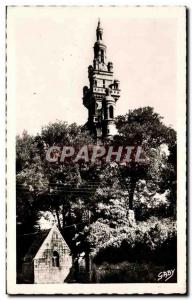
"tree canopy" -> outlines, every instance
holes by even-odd
[[[94,250],[99,243],[101,249],[104,244],[111,248],[111,239],[117,240],[116,244],[120,245],[123,240],[129,241],[128,235],[132,234],[135,240],[135,229],[134,225],[131,232],[128,217],[128,213],[130,209],[135,211],[136,221],[143,222],[153,216],[157,218],[175,218],[176,210],[176,133],[173,128],[163,124],[162,117],[150,107],[145,107],[129,111],[126,115],[116,117],[116,126],[119,133],[108,144],[126,146],[141,147],[147,159],[144,163],[138,163],[133,159],[127,164],[108,162],[99,166],[89,162],[85,164],[77,163],[70,163],[50,162],[46,160],[46,151],[52,146],[72,146],[93,145],[95,141],[84,128],[74,123],[69,125],[65,122],[56,122],[43,127],[40,134],[33,136],[24,131],[22,135],[17,137],[16,153],[17,213],[17,229],[21,234],[37,230],[38,221],[43,211],[52,213],[57,220],[58,226],[75,254],[88,249]]]

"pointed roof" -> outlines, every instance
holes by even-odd
[[[96,27],[101,28],[100,23],[101,25],[100,18],[98,18],[98,26]]]
[[[96,29],[97,43],[101,41],[102,41],[103,37],[102,39],[103,31],[103,27],[102,29],[100,19],[99,17],[97,28]]]
[[[32,260],[35,256],[41,246],[51,230],[52,229],[46,229],[48,230],[43,230],[37,233],[36,233],[34,237],[31,245],[24,258],[25,262],[27,260]]]
[[[54,233],[55,231],[62,240],[66,248],[70,251],[68,244],[67,244],[58,228],[57,227],[55,223],[54,225],[51,229],[47,236],[44,240],[42,244],[38,250],[34,258],[35,259],[41,258],[42,254],[42,253],[44,250],[43,244],[45,243],[49,243],[52,238],[53,231]]]
[[[46,241],[48,238],[48,241],[51,237],[53,232],[56,231],[60,236],[63,240],[66,245],[66,247],[70,250],[61,233],[57,227],[55,223],[50,229],[41,231],[36,234],[30,247],[24,258],[24,261],[34,260],[32,259],[37,258],[41,255],[41,250],[43,245]]]

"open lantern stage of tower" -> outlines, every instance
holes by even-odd
[[[106,45],[104,44],[103,37],[103,31],[99,19],[98,25],[96,30],[96,34],[97,40],[94,45],[94,54],[93,67],[91,64],[88,68],[88,75],[90,87],[85,86],[83,89],[83,102],[84,106],[88,109],[88,121],[86,125],[92,135],[93,134],[98,140],[112,139],[113,135],[116,134],[115,119],[115,109],[116,103],[120,96],[119,81],[113,78],[113,63],[107,61]]]

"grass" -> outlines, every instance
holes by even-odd
[[[177,268],[174,266],[166,266],[156,265],[151,262],[129,262],[125,261],[117,264],[109,264],[105,262],[101,265],[93,265],[93,282],[102,283],[158,283],[158,274],[161,272]],[[177,280],[176,275],[176,271],[175,274],[168,282],[176,282]],[[166,281],[160,280],[161,283]]]

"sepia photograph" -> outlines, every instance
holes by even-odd
[[[7,294],[186,294],[186,105],[186,7],[181,7],[77,6],[8,6],[6,14],[7,73]]]

